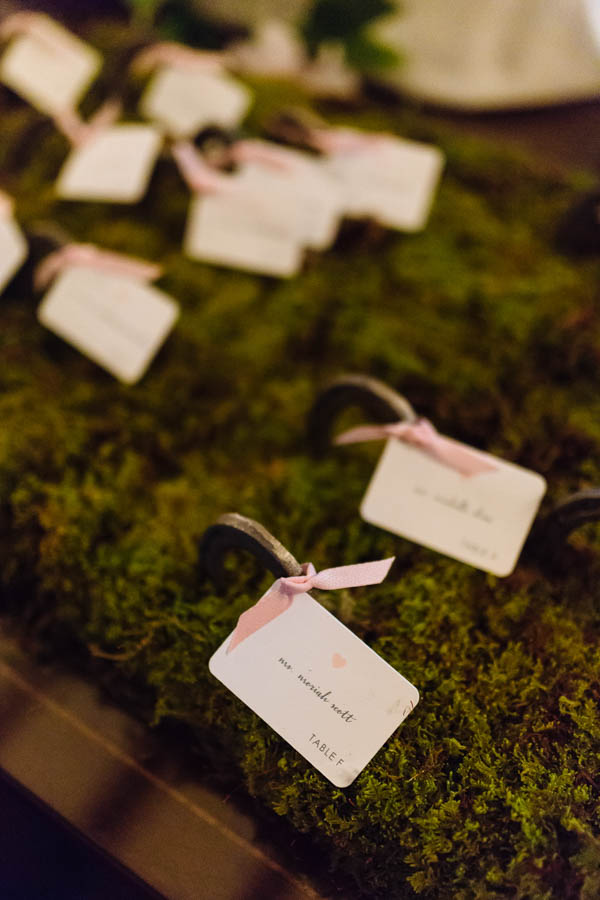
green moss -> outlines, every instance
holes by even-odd
[[[429,226],[419,236],[349,231],[332,251],[308,262],[300,278],[282,283],[189,262],[179,253],[188,194],[171,164],[162,160],[145,201],[135,209],[57,202],[50,189],[67,147],[48,126],[42,144],[25,140],[39,116],[15,103],[3,110],[6,138],[0,158],[25,225],[53,218],[77,237],[165,263],[164,288],[181,301],[182,318],[141,384],[127,389],[38,325],[25,277],[17,279],[0,300],[0,526],[2,533],[2,603],[6,614],[34,629],[47,647],[78,646],[119,676],[119,690],[149,722],[183,721],[198,749],[215,769],[240,771],[249,792],[319,844],[336,872],[351,879],[357,894],[395,898],[596,897],[600,884],[599,787],[600,555],[595,528],[574,538],[574,563],[551,578],[524,561],[512,577],[501,581],[370,527],[358,518],[357,506],[378,451],[375,446],[338,449],[318,463],[304,453],[304,415],[326,377],[345,371],[368,371],[398,387],[445,432],[541,472],[550,482],[548,505],[575,488],[600,484],[600,319],[597,306],[599,263],[570,263],[553,252],[554,223],[571,198],[574,184],[515,155],[452,134],[408,110],[366,109],[336,117],[440,142],[447,154],[447,168]],[[395,573],[381,586],[321,598],[364,640],[419,687],[423,701],[348,790],[336,790],[207,673],[207,659],[269,580],[245,559],[232,571],[230,594],[220,599],[196,574],[196,543],[204,528],[222,512],[235,509],[260,520],[300,557],[323,567],[397,554]],[[260,84],[250,127],[257,131],[273,109],[299,95],[282,84]]]

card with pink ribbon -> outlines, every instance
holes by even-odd
[[[102,66],[102,58],[97,50],[77,37],[47,15],[31,11],[20,11],[6,17],[0,27],[0,39],[10,42],[0,59],[0,81],[9,87],[43,113],[53,115],[75,108]]]
[[[311,429],[320,431],[320,438],[328,438],[335,419],[345,406],[357,404],[375,412],[378,418],[400,416],[400,420],[355,427],[335,437],[334,444],[345,445],[373,441],[385,441],[385,445],[360,506],[361,515],[367,522],[493,574],[506,577],[513,571],[546,490],[546,480],[539,474],[440,434],[432,423],[417,415],[406,400],[374,379],[348,376],[338,379],[318,397],[311,415]]]
[[[39,290],[47,290],[38,309],[38,320],[46,327],[126,384],[133,384],[141,378],[171,330],[179,314],[178,303],[150,283],[162,274],[161,266],[149,262],[87,244],[66,244],[42,260],[34,273],[34,286]]]
[[[312,596],[311,590],[331,591],[379,584],[385,579],[393,562],[392,558],[316,571],[310,563],[302,567],[303,574],[279,577],[257,603],[241,615],[233,631],[209,660],[210,672],[258,715],[331,782],[340,788],[349,786],[419,702],[418,690],[354,634]]]

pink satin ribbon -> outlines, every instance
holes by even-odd
[[[73,49],[70,39],[71,35],[63,35],[61,26],[45,14],[33,12],[17,12],[4,19],[0,26],[0,39],[7,40],[22,34],[29,35],[45,43],[55,51],[72,53]]]
[[[349,128],[312,128],[308,135],[311,145],[316,149],[326,154],[357,152],[366,149],[372,148],[383,143],[390,138],[387,134],[375,132],[371,133]]]
[[[497,470],[498,466],[476,451],[458,442],[440,435],[429,420],[422,418],[413,423],[401,422],[379,425],[369,425],[356,427],[340,434],[334,440],[334,444],[346,444],[384,439],[392,437],[399,439],[423,451],[439,462],[468,477]]]
[[[226,651],[227,655],[244,640],[290,608],[296,595],[303,594],[314,588],[325,590],[332,590],[377,584],[385,579],[394,560],[393,558],[327,569],[317,573],[311,563],[303,565],[306,574],[281,578],[276,581],[257,603],[240,616]]]
[[[132,257],[111,251],[103,250],[91,244],[74,244],[69,244],[50,254],[37,266],[34,276],[34,285],[37,290],[43,290],[63,269],[73,266],[83,266],[146,282],[153,281],[161,275],[163,267]]]
[[[200,193],[217,193],[234,188],[230,177],[209,165],[191,142],[187,141],[179,141],[172,146],[171,151],[182,177],[192,191]]]
[[[248,162],[253,162],[284,171],[293,171],[296,167],[294,160],[284,151],[276,145],[259,139],[248,139],[234,142],[227,152],[227,157],[233,162],[241,163]]]
[[[0,190],[0,219],[7,219],[12,217],[14,212],[14,201],[12,197]]]
[[[116,99],[110,99],[105,102],[87,122],[83,120],[75,109],[69,108],[53,115],[53,120],[56,126],[67,138],[73,147],[81,146],[98,135],[104,130],[112,126],[120,116],[122,111],[122,103]]]
[[[151,72],[160,65],[166,65],[191,71],[217,71],[223,68],[224,56],[220,52],[199,51],[175,42],[160,42],[152,45],[138,54],[133,61],[133,69],[143,75]]]

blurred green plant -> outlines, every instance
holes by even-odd
[[[347,64],[362,72],[375,72],[380,69],[398,64],[400,57],[399,53],[373,39],[368,32],[368,26],[378,18],[397,9],[397,4],[392,0],[316,0],[299,28],[310,54],[315,55],[323,45],[338,43],[343,46]],[[131,12],[133,25],[145,28],[156,27],[164,36],[190,44],[211,48],[221,46],[223,32],[223,22],[218,25],[207,16],[200,12],[195,4],[186,0],[124,0]]]
[[[316,54],[323,44],[338,42],[344,46],[347,64],[361,71],[373,71],[398,64],[400,57],[398,53],[374,40],[368,33],[368,26],[375,20],[397,9],[397,4],[390,0],[316,0],[309,12],[302,26],[302,33],[311,53]]]

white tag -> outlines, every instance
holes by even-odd
[[[353,217],[371,216],[387,227],[407,231],[417,231],[424,228],[428,218],[443,166],[444,158],[442,153],[437,147],[398,138],[383,138],[363,147],[332,153],[322,163],[328,172],[337,178],[343,193],[346,213]]]
[[[329,780],[339,787],[349,786],[420,700],[417,689],[308,594],[297,595],[288,609],[226,653],[231,635],[209,660],[210,672],[259,716]]]
[[[479,451],[472,451],[496,464],[496,470],[466,477],[433,458],[425,452],[393,437],[386,444],[361,505],[361,515],[368,522],[483,570],[502,576],[509,575],[513,570],[546,488],[545,478],[538,474]]]
[[[162,137],[159,131],[151,125],[131,123],[112,126],[102,130],[79,147],[73,148],[60,172],[56,187],[57,195],[63,199],[125,203],[136,203],[144,196],[162,144]]]
[[[194,196],[191,202],[184,244],[185,253],[192,258],[216,264],[279,277],[291,277],[299,271],[303,258],[303,250],[288,223],[298,216],[298,209],[286,205],[286,196],[256,191],[246,187],[234,186],[228,189],[212,194]]]
[[[0,217],[0,292],[20,268],[27,255],[28,251],[27,243],[19,227],[13,218],[9,217]]]
[[[140,102],[140,110],[143,116],[158,123],[174,138],[190,137],[206,126],[213,125],[228,129],[237,127],[244,117],[252,101],[252,93],[247,87],[223,72],[193,71],[173,66],[164,66],[154,75]]]
[[[126,384],[132,384],[140,379],[174,324],[179,312],[177,303],[157,288],[133,279],[107,273],[91,267],[73,266],[59,274],[43,299],[38,309],[39,321]]]
[[[47,17],[40,17],[36,18],[36,31],[32,34],[24,34],[13,38],[0,60],[0,80],[43,113],[52,115],[75,107],[102,66],[102,57],[96,50]]]
[[[256,190],[280,197],[283,190],[287,195],[286,203],[293,204],[295,216],[285,216],[285,224],[295,239],[306,246],[318,250],[325,250],[334,242],[343,212],[342,196],[336,181],[315,161],[300,152],[277,147],[283,161],[288,160],[289,168],[279,168],[266,164],[253,162],[242,165],[238,176],[241,183],[251,184]]]

